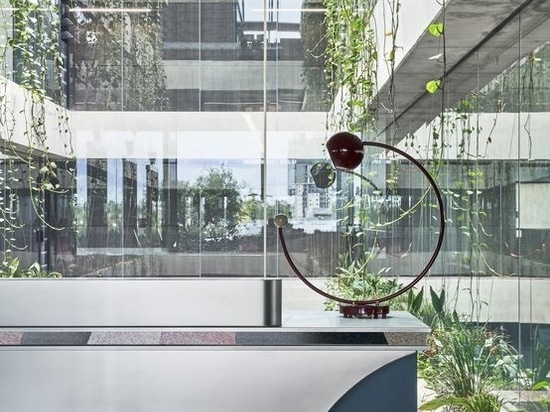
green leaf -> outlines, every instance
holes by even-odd
[[[424,287],[422,287],[416,296],[412,290],[410,292],[408,306],[409,311],[413,313],[418,313],[421,307],[423,300],[424,291]]]
[[[432,80],[427,82],[425,87],[427,92],[428,91],[431,94],[433,94],[439,89],[441,84],[441,80],[437,79],[438,80]]]
[[[34,276],[38,276],[39,275],[41,271],[41,267],[39,263],[37,262],[35,262],[31,264],[28,269],[28,275],[32,277]]]
[[[452,318],[454,323],[458,324],[460,321],[458,314],[456,310],[453,310],[452,314]]]
[[[440,296],[438,296],[434,289],[430,286],[430,290],[431,300],[432,305],[437,314],[440,315],[443,313],[444,299],[445,301],[444,288]]]
[[[424,403],[420,405],[419,410],[435,410],[442,407],[447,406],[467,406],[467,402],[464,399],[452,396],[442,396],[435,398]]]
[[[8,268],[10,273],[13,274],[17,272],[19,267],[19,259],[18,257],[14,257],[14,258],[10,260],[8,264]]]
[[[550,388],[550,382],[546,381],[540,381],[533,385],[532,390],[535,391],[541,390],[543,389]]]
[[[444,27],[443,23],[433,23],[428,26],[428,31],[431,35],[435,37],[439,37],[443,34],[444,28]]]

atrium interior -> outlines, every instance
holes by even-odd
[[[429,272],[405,294],[391,303],[392,309],[411,312],[434,330],[454,320],[484,333],[484,343],[475,342],[480,357],[486,347],[506,354],[489,360],[494,374],[485,376],[490,390],[510,410],[547,411],[550,375],[550,214],[546,213],[550,191],[550,3],[540,0],[337,0],[0,0],[0,259],[0,327],[92,327],[166,327],[178,324],[164,301],[174,292],[189,299],[177,310],[194,311],[190,303],[218,296],[210,282],[233,280],[243,308],[256,304],[254,281],[282,281],[282,314],[300,310],[326,311],[338,307],[300,282],[282,249],[275,217],[282,214],[289,219],[284,231],[293,262],[315,288],[355,301],[376,299],[408,286],[430,264]],[[332,168],[325,144],[333,134],[343,131],[396,148],[397,153],[366,145],[364,162],[353,172]],[[137,297],[148,303],[126,317],[111,309]],[[0,346],[25,342],[8,329],[0,330]],[[420,357],[419,376],[433,380],[436,367]],[[204,282],[204,298],[177,283],[183,280]],[[408,155],[421,164],[437,184],[435,189]],[[35,311],[28,310],[37,298],[53,304]],[[117,282],[115,288],[99,292],[101,281]],[[423,309],[411,305],[418,295],[424,298]],[[150,280],[151,289],[140,290],[140,280]],[[441,246],[437,241],[443,224],[446,232]]]

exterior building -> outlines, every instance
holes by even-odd
[[[320,217],[324,217],[328,219],[333,219],[335,215],[330,203],[334,192],[334,188],[321,188],[316,185],[312,177],[311,172],[312,165],[310,160],[301,161],[297,159],[289,163],[289,177],[290,179],[288,184],[289,194],[294,200],[293,218],[299,220],[307,219],[308,220],[316,220]]]

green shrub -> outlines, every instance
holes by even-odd
[[[12,257],[4,260],[0,266],[0,278],[58,278],[62,275],[58,272],[52,271],[48,271],[42,268],[38,262],[31,263],[27,269],[20,266],[20,261],[18,257]]]

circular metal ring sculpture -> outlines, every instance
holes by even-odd
[[[288,223],[288,218],[281,214],[275,216],[274,222],[277,227],[281,246],[285,257],[292,270],[309,288],[326,298],[340,303],[340,312],[346,317],[373,317],[377,319],[380,315],[385,318],[389,311],[389,306],[379,304],[395,298],[411,289],[426,275],[434,263],[441,249],[445,231],[445,220],[443,200],[440,191],[430,173],[424,168],[420,162],[402,150],[387,144],[371,141],[361,141],[359,137],[348,132],[340,132],[329,138],[326,144],[330,158],[336,168],[348,172],[360,165],[364,155],[364,146],[376,147],[397,153],[411,162],[421,171],[434,191],[439,211],[439,235],[433,253],[423,269],[418,273],[412,281],[398,291],[375,299],[365,300],[352,300],[333,295],[312,284],[300,271],[293,260],[288,250],[285,240],[283,230]]]

